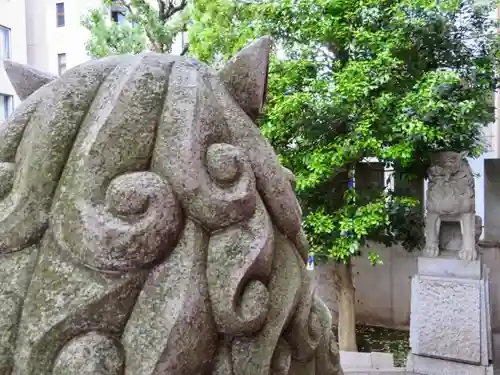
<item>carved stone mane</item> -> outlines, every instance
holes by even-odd
[[[199,62],[184,57],[146,53],[134,56],[114,56],[83,63],[56,79],[19,64],[5,64],[18,95],[26,99],[0,129],[0,375],[173,375],[342,374],[329,312],[317,295],[304,265],[308,246],[301,228],[301,212],[291,185],[291,172],[283,170],[276,155],[252,121],[260,111],[265,98],[270,38],[261,38],[244,49],[219,73]]]
[[[428,171],[429,183],[427,193],[427,211],[447,215],[451,215],[468,212],[475,210],[474,176],[467,160],[463,158],[462,154],[451,152],[442,152],[435,156],[432,167]]]
[[[429,170],[428,175],[429,181],[427,193],[427,210],[430,212],[435,212],[439,214],[456,214],[468,212],[475,209],[474,178],[469,164],[462,154],[450,152],[444,152],[437,155],[433,160],[433,164]]]

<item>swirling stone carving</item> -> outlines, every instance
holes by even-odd
[[[266,319],[269,308],[269,293],[266,285],[271,271],[272,258],[274,247],[274,231],[263,202],[259,200],[256,211],[252,218],[244,224],[232,227],[211,236],[208,246],[207,272],[210,296],[214,316],[219,332],[232,335],[240,335],[253,333],[259,330]]]
[[[16,90],[27,97],[10,119],[0,125],[0,374],[5,375],[300,375],[342,375],[328,311],[316,295],[304,265],[308,245],[301,227],[301,209],[293,192],[294,174],[281,166],[275,153],[253,122],[265,100],[270,39],[264,37],[240,51],[220,73],[191,58],[150,53],[111,57],[91,61],[73,68],[60,77],[52,77],[19,65],[11,66],[11,77],[32,76],[31,84],[24,87],[21,79],[15,82]]]
[[[181,225],[180,207],[172,192],[169,183],[157,174],[149,171],[137,172],[148,169],[154,145],[154,141],[170,66],[168,61],[159,61],[152,56],[147,55],[118,66],[104,81],[78,136],[69,159],[69,163],[61,179],[61,186],[58,191],[52,219],[55,237],[60,247],[66,252],[77,257],[78,261],[91,268],[107,271],[124,272],[145,267],[166,257],[175,244]],[[115,106],[106,105],[111,101]]]
[[[168,90],[166,111],[163,118],[169,125],[159,129],[153,162],[154,168],[159,174],[168,176],[175,192],[179,196],[188,215],[209,230],[217,230],[237,223],[251,216],[255,209],[257,191],[256,190],[254,173],[247,159],[247,153],[228,144],[214,144],[219,139],[227,138],[229,128],[204,74],[205,68],[187,61],[173,66],[170,80],[177,88],[173,90]],[[231,168],[237,170],[237,181],[227,186],[220,186],[226,177],[222,172],[228,157],[232,159]]]
[[[56,80],[38,90],[23,103],[10,119],[0,125],[0,162],[16,163],[16,169],[11,191],[0,200],[0,254],[20,250],[40,240],[47,226],[54,194],[61,174],[77,133],[93,99],[101,85],[103,79],[115,68],[116,58],[101,60],[98,69],[90,63],[83,64],[79,70],[68,72],[65,80]]]
[[[234,373],[243,375],[266,374],[270,372],[275,351],[283,331],[286,327],[298,302],[300,295],[302,261],[293,245],[284,235],[277,233],[275,240],[275,251],[272,265],[271,278],[268,284],[270,296],[270,306],[265,324],[261,330],[252,336],[238,337],[233,341],[232,348],[233,365]],[[259,361],[252,361],[247,358],[259,358]]]
[[[122,375],[125,367],[124,354],[120,344],[116,339],[107,336],[96,332],[91,332],[87,334],[76,338],[70,341],[61,351],[56,359],[53,371],[53,375]]]
[[[304,280],[301,293],[301,297],[294,316],[287,330],[285,336],[290,345],[293,358],[302,362],[307,362],[313,357],[322,336],[322,333],[325,328],[320,320],[318,309],[322,309],[318,302],[318,298],[315,293],[315,289],[306,273],[303,277]]]
[[[271,367],[271,373],[274,375],[288,375],[290,370],[292,358],[290,348],[288,343],[285,339],[281,338],[278,342],[273,355]]]
[[[212,179],[222,185],[229,185],[235,182],[240,176],[244,167],[242,163],[244,157],[242,152],[232,145],[226,144],[213,144],[208,147],[207,154],[207,169]],[[248,196],[250,184],[254,180],[247,178],[241,179],[239,188],[235,189],[241,191]]]
[[[91,205],[81,207],[82,216],[88,226],[85,231],[77,232],[83,236],[79,237],[73,232],[69,233],[61,227],[67,223],[57,222],[55,228],[62,228],[57,232],[57,237],[63,247],[73,245],[69,251],[83,264],[95,269],[115,271],[124,271],[141,268],[166,257],[176,240],[181,222],[180,209],[168,183],[156,174],[149,172],[135,172],[119,176],[112,181],[106,191],[105,204],[98,207]],[[75,239],[81,240],[86,246],[73,247]],[[64,220],[63,216],[59,217]]]
[[[133,375],[137,374],[148,375],[165,374],[176,375],[202,374],[207,372],[217,346],[218,339],[210,309],[206,277],[206,257],[207,233],[192,222],[188,221],[178,245],[167,261],[154,269],[146,282],[124,331],[123,341],[127,356],[128,366],[124,375]],[[181,269],[185,272],[176,272]]]
[[[31,273],[35,265],[38,252],[35,247],[30,247],[21,251],[9,254],[1,258],[0,267],[0,333],[0,374],[10,374],[12,370],[14,363],[15,346],[17,337],[17,331],[20,315],[24,301],[26,290],[31,280]]]
[[[39,71],[33,68],[28,68],[28,69],[21,64],[8,60],[4,60],[3,64],[6,72],[19,98],[23,100],[30,96],[37,90],[57,78],[56,76]]]

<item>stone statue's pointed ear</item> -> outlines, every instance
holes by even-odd
[[[245,47],[229,61],[219,73],[221,78],[230,92],[246,113],[254,120],[255,120],[260,113],[265,102],[267,91],[267,83],[269,60],[272,45],[272,41],[270,37],[261,37]]]
[[[10,81],[17,95],[21,100],[25,99],[37,90],[46,84],[56,79],[57,77],[53,75],[39,71],[29,66],[8,60],[4,60],[3,64]]]

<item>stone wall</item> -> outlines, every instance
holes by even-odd
[[[353,270],[355,279],[358,320],[363,323],[396,328],[408,328],[410,313],[410,289],[411,277],[416,273],[418,252],[409,253],[398,247],[387,248],[382,245],[373,244],[369,250],[376,249],[385,264],[372,267],[366,257],[361,257],[355,260]],[[481,242],[480,247],[483,259],[490,269],[491,281],[490,287],[492,314],[492,327],[494,331],[500,331],[500,244],[493,242]],[[332,311],[336,316],[337,305],[334,288],[331,279],[332,272],[330,266],[324,265],[318,267],[315,271],[319,286],[319,292]]]

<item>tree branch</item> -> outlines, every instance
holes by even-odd
[[[173,15],[185,9],[186,8],[188,3],[187,0],[181,0],[180,4],[177,6],[175,6],[173,0],[169,0],[169,4],[166,15],[167,15],[167,19],[171,18]]]
[[[188,1],[186,0],[181,0],[180,4],[176,6],[175,3],[176,0],[168,0],[168,6],[166,0],[157,0],[158,8],[158,19],[164,24],[174,15],[179,12],[186,8]],[[147,24],[142,24],[146,35],[153,50],[160,53],[165,53],[165,45],[157,41],[151,31]],[[117,4],[123,6],[131,15],[136,16],[135,12],[134,12],[132,7],[132,3],[124,0],[117,0]],[[187,54],[189,46],[186,44],[183,49],[181,54]]]
[[[189,43],[186,43],[183,48],[180,54],[182,56],[186,55],[189,50]]]
[[[157,0],[158,5],[159,9],[159,19],[164,23],[165,23],[168,17],[167,16],[166,5],[165,1],[161,0]],[[169,4],[169,8],[170,8],[171,2],[170,0]]]

